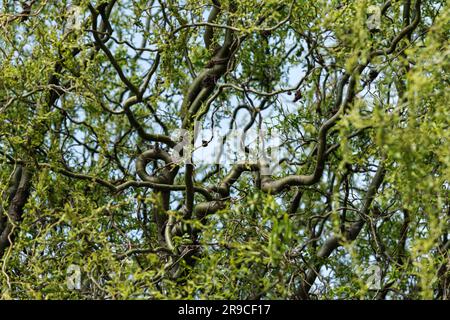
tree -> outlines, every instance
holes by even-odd
[[[360,1],[152,0],[64,1],[2,1],[0,41],[1,70],[0,85],[0,228],[1,298],[84,298],[129,299],[133,298],[298,299],[364,298],[369,299],[448,299],[450,294],[449,247],[449,163],[449,5],[444,0]],[[231,132],[239,132],[237,149],[220,149],[229,161],[207,161],[212,143],[222,146],[232,141]],[[66,285],[74,267],[79,267],[81,284],[76,288]],[[279,144],[269,147],[252,135],[252,131],[267,136]]]

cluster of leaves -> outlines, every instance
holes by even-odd
[[[67,299],[194,299],[377,298],[449,299],[450,295],[449,234],[450,227],[449,60],[450,8],[444,0],[364,1],[150,0],[55,1],[1,2],[0,20],[0,298]],[[192,177],[187,166],[180,166],[167,192],[139,176],[137,162],[145,150],[171,151],[174,130],[190,126],[183,105],[200,100],[201,106],[192,116],[206,129],[265,125],[279,130],[283,160],[269,184],[289,177],[303,177],[320,170],[320,178],[310,183],[287,183],[277,193],[264,189],[259,172],[240,172],[231,183],[232,166],[195,165]],[[32,174],[24,207],[15,206],[14,175],[27,168]],[[144,164],[155,180],[175,164],[155,159]],[[81,287],[73,289],[67,284],[67,269],[73,265],[81,267]],[[211,92],[204,99],[188,101],[207,73]],[[367,27],[368,7],[379,8],[381,25],[375,32]],[[217,55],[231,36],[232,40],[222,73],[209,74],[221,62]],[[363,272],[373,266],[380,267],[379,287],[372,288]],[[211,207],[220,202],[220,208],[203,216],[194,212],[208,200]],[[215,196],[224,180],[229,194]],[[326,158],[320,158],[322,134],[325,138]],[[189,178],[198,189],[207,191],[190,194]],[[236,111],[244,105],[248,115]],[[324,131],[323,126],[331,120],[332,126]],[[192,198],[194,210],[187,209]],[[219,14],[210,19],[215,8]]]

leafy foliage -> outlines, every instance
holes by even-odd
[[[448,299],[450,295],[449,232],[450,217],[449,188],[450,173],[449,132],[450,8],[444,0],[361,1],[245,0],[117,0],[9,1],[0,1],[0,160],[0,297],[4,299],[345,299]],[[222,165],[182,164],[173,161],[177,129],[193,130],[195,124],[210,132],[266,126],[280,133],[282,159],[274,175],[262,174],[264,163]],[[66,285],[70,265],[80,266],[82,283],[78,291]],[[372,287],[365,272],[375,266],[380,270],[378,286]],[[380,25],[375,29],[368,26],[369,12],[380,12]]]

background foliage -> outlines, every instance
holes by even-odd
[[[448,299],[450,295],[449,233],[450,215],[449,199],[450,157],[449,134],[450,6],[443,0],[348,1],[254,0],[0,1],[0,20],[0,297],[4,299],[194,299],[203,298],[226,299]],[[246,166],[183,165],[166,161],[175,144],[173,132],[180,128],[191,130],[196,120],[204,130],[265,125],[281,132],[283,159],[280,172],[269,177],[260,174],[262,163]],[[82,289],[69,290],[66,280],[69,265],[82,267]],[[380,287],[372,288],[363,272],[373,266],[380,267]],[[368,27],[369,8],[380,10],[380,26]]]

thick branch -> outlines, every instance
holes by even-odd
[[[9,190],[11,191],[15,190],[14,195],[11,200],[8,206],[7,215],[7,219],[6,224],[0,235],[0,257],[2,257],[6,248],[12,244],[14,237],[14,230],[22,218],[23,209],[27,201],[28,197],[30,193],[31,183],[32,174],[30,169],[23,167],[19,167],[14,174],[13,187]],[[18,179],[20,174],[20,180]]]
[[[310,265],[315,266],[307,270],[305,279],[303,279],[300,287],[296,295],[299,298],[304,299],[308,299],[310,290],[317,277],[319,271],[324,262],[324,259],[328,258],[333,252],[345,242],[351,242],[356,239],[365,224],[365,220],[361,218],[355,222],[348,228],[346,234],[344,236],[345,241],[341,241],[341,235],[334,235],[326,241],[318,252],[314,260]],[[367,215],[378,190],[383,181],[385,174],[385,170],[382,164],[380,165],[367,191],[360,214],[363,217]]]

